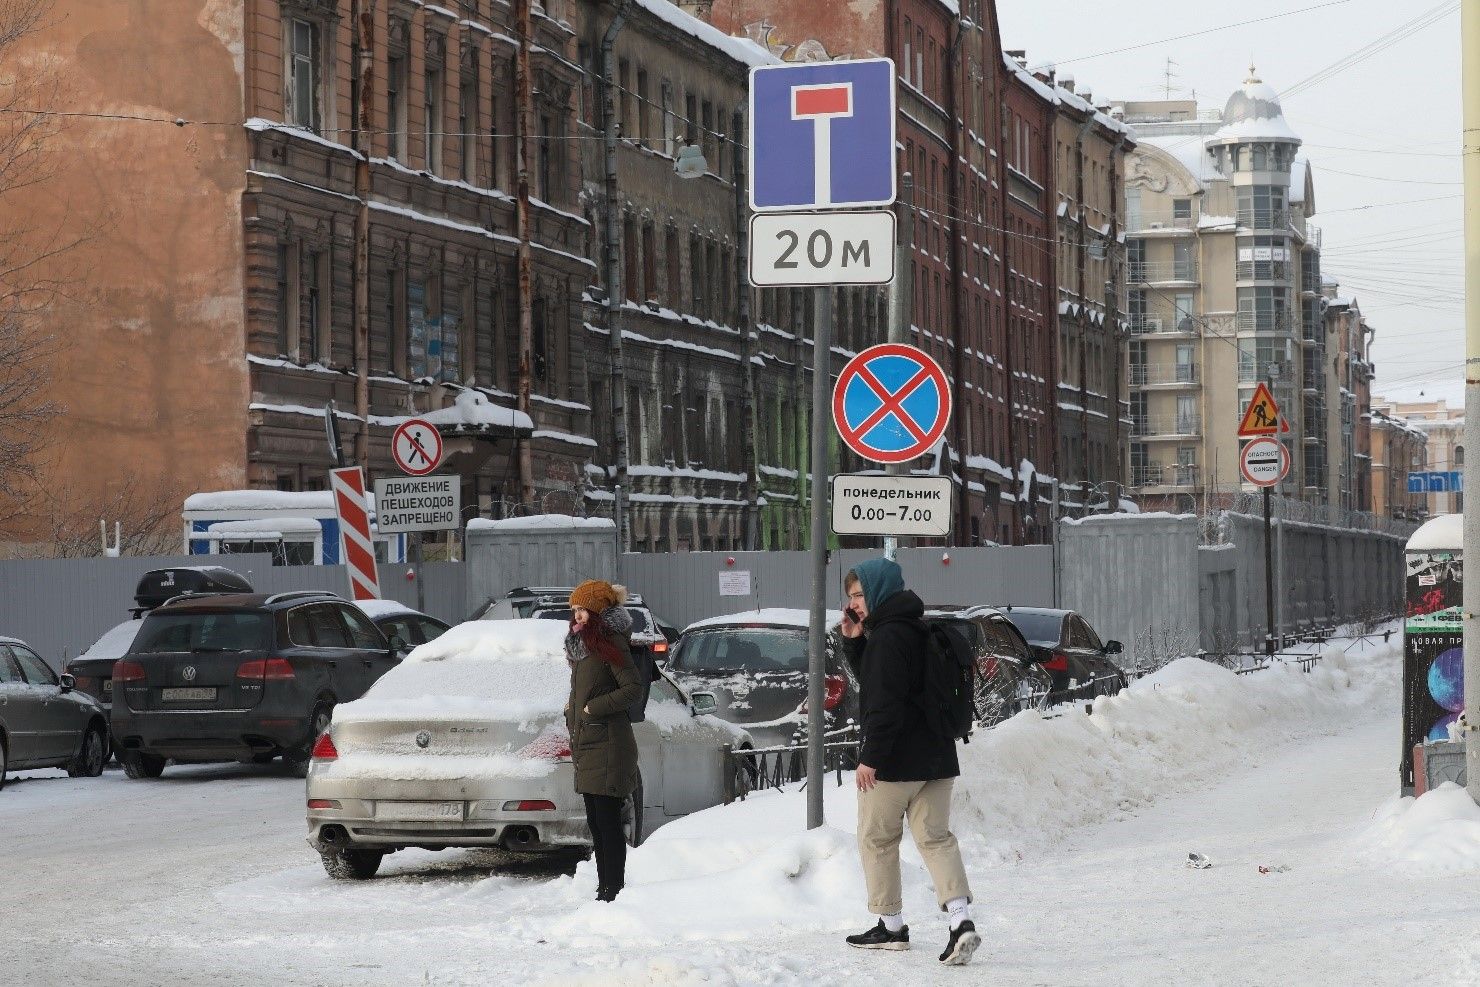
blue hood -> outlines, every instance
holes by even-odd
[[[853,567],[852,571],[857,575],[862,587],[867,608],[871,614],[891,597],[905,589],[905,584],[900,566],[892,560],[883,557],[869,560]]]

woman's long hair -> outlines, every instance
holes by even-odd
[[[600,615],[592,612],[586,623],[580,628],[579,637],[589,654],[598,657],[614,668],[620,668],[623,662],[621,650],[608,638]]]

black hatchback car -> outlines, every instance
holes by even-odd
[[[158,777],[168,762],[268,761],[280,756],[295,774],[305,775],[314,741],[328,726],[334,705],[356,699],[399,660],[384,636],[359,608],[331,593],[310,591],[272,594],[226,594],[173,600],[152,611],[143,622],[128,652],[113,668],[112,732],[118,757],[130,778]]]
[[[1072,610],[1008,606],[1001,609],[1027,640],[1043,668],[1049,672],[1053,680],[1052,701],[1084,700],[1095,696],[1114,694],[1127,685],[1126,676],[1110,657],[1123,653],[1123,645],[1117,641],[1103,642],[1083,616]]]

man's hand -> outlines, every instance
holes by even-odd
[[[843,611],[839,626],[840,632],[846,638],[855,639],[863,636],[863,626],[861,622],[853,618],[851,611],[845,607]]]
[[[867,765],[859,764],[856,769],[856,784],[860,792],[868,792],[877,786],[876,769]]]

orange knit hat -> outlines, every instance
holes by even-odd
[[[583,608],[594,613],[598,613],[620,604],[625,596],[612,584],[603,580],[587,580],[576,587],[572,592],[569,599],[571,606]]]

